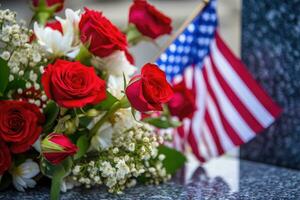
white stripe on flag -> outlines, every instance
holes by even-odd
[[[218,155],[218,151],[217,150],[216,145],[213,138],[212,139],[212,135],[206,123],[204,123],[202,129],[202,131],[206,140],[207,141],[209,150],[212,155],[210,156],[215,157]]]
[[[202,72],[200,68],[198,67],[194,69],[194,74],[196,97],[196,102],[197,110],[194,114],[192,121],[192,126],[193,134],[197,136],[195,137],[198,138],[198,142],[201,141],[201,144],[199,144],[201,154],[206,160],[208,156],[208,154],[205,150],[204,152],[202,146],[203,148],[202,133],[201,128],[203,125],[204,119],[205,103],[205,99],[207,90],[206,90]]]

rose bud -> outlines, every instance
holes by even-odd
[[[130,80],[129,84],[126,89],[126,94],[128,99],[132,106],[137,110],[141,112],[152,111],[162,111],[162,104],[167,102],[171,99],[173,95],[173,91],[171,85],[167,82],[165,73],[156,66],[156,65],[148,63],[142,69],[140,75],[135,76]]]
[[[23,101],[4,100],[0,102],[0,138],[6,142],[10,142],[10,148],[11,152],[16,154],[18,153],[22,153],[30,149],[31,147],[36,141],[39,137],[42,130],[42,125],[44,122],[44,117],[41,113],[39,109],[36,105]]]
[[[99,78],[96,73],[93,67],[88,67],[83,65],[79,62],[74,62],[63,60],[58,59],[54,64],[49,64],[46,68],[41,81],[46,94],[48,98],[53,100],[59,105],[66,108],[79,108],[89,104],[95,105],[102,101],[106,98],[106,85],[105,81]]]
[[[7,146],[4,141],[0,139],[0,176],[4,174],[10,167],[11,165],[11,155]]]
[[[66,157],[74,155],[77,151],[78,149],[76,145],[74,145],[68,137],[62,134],[58,133],[50,133],[41,143],[41,147],[43,156],[47,159],[46,160],[55,165],[56,165],[62,162]]]
[[[174,85],[173,86],[174,95],[170,101],[168,103],[168,107],[170,111],[170,112],[173,116],[177,116],[181,121],[183,118],[192,117],[197,108],[196,109],[195,97],[191,89],[187,88],[185,83],[184,80]]]
[[[95,55],[99,57],[104,57],[108,56],[114,52],[115,50],[119,50],[123,51],[127,49],[127,43],[125,35],[114,25],[105,17],[99,12],[85,8],[85,13],[81,17],[79,24],[80,34],[80,38],[83,43],[89,45],[89,51]]]
[[[48,7],[50,7],[58,5],[58,6],[55,10],[55,12],[58,12],[62,10],[64,5],[64,0],[45,0],[46,3]],[[40,6],[40,0],[32,0],[33,6],[36,8]]]
[[[140,32],[144,35],[149,37],[153,39],[155,39],[160,36],[166,34],[170,34],[172,30],[171,23],[171,19],[156,9],[153,5],[149,4],[146,0],[134,0],[134,2],[130,9],[129,16],[129,23],[130,23],[134,24],[139,31]]]

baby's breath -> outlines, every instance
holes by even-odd
[[[112,146],[108,149],[97,152],[89,153],[88,159],[78,162],[73,169],[71,176],[73,180],[78,180],[79,183],[89,187],[96,185],[101,185],[103,184],[107,186],[109,192],[117,193],[121,193],[125,188],[132,187],[137,184],[137,178],[142,177],[145,181],[145,183],[156,184],[167,181],[170,177],[163,165],[162,162],[166,156],[158,154],[158,142],[162,142],[163,138],[155,135],[153,129],[147,125],[142,123],[136,123],[133,127],[125,131],[121,134],[113,135],[112,142]]]

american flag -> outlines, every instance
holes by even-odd
[[[201,161],[205,161],[213,157],[221,155],[235,147],[240,145],[250,140],[274,122],[281,110],[264,91],[252,77],[243,64],[230,50],[223,41],[218,32],[217,27],[216,1],[212,0],[205,7],[185,28],[160,56],[156,62],[161,69],[166,72],[168,80],[173,83],[184,80],[187,86],[192,89],[196,98],[197,110],[194,114],[192,119],[184,119],[183,126],[177,129],[176,135],[174,137],[175,146],[183,151],[188,144],[192,150],[194,155]]]

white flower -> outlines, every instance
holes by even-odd
[[[94,66],[99,68],[100,69],[105,70],[107,71],[109,75],[119,76],[123,76],[123,72],[126,76],[130,76],[134,74],[134,73],[137,69],[135,66],[131,65],[127,59],[124,51],[120,51],[118,50],[116,51],[110,55],[104,58],[94,57],[96,56],[93,57],[91,61]]]
[[[53,30],[52,28],[48,27],[44,27],[40,26],[36,21],[34,24],[34,32],[38,40],[39,44],[45,48],[45,50],[52,54],[56,56],[63,56],[65,55],[73,57],[76,56],[79,51],[79,47],[77,46],[73,46],[76,39],[76,35],[78,35],[78,33],[76,33],[76,28],[74,27],[78,26],[78,22],[80,18],[79,15],[79,11],[75,12],[69,9],[67,9],[65,13],[66,15],[66,19],[64,20],[60,18],[57,18],[58,22],[59,20],[62,25],[63,31],[63,33],[57,30]]]
[[[115,170],[116,172],[115,168],[113,168],[109,162],[105,161],[101,163],[101,165],[100,169],[102,172],[103,177],[115,177]]]
[[[118,169],[116,174],[116,178],[119,180],[124,179],[127,174],[130,173],[130,169],[129,168],[126,164],[124,160],[122,159],[121,161],[120,159],[116,166],[117,170]]]
[[[110,75],[107,81],[107,88],[110,93],[115,97],[119,99],[121,99],[124,95],[124,80],[122,76],[118,76]],[[126,77],[126,81],[128,84],[129,78],[129,77]]]
[[[41,172],[40,171],[39,166],[35,161],[34,163],[31,159],[27,159],[25,162],[18,166],[13,168],[10,173],[12,174],[13,178],[13,184],[15,188],[19,191],[23,191],[24,192],[26,188],[34,188],[36,184],[35,180],[31,179]]]
[[[106,122],[107,123],[104,123],[98,131],[96,135],[92,137],[91,142],[91,150],[101,150],[106,149],[110,147],[111,147],[112,143],[112,137],[113,131],[112,126],[110,123]]]
[[[56,19],[57,20],[61,23],[63,30],[67,30],[68,29],[70,25],[72,25],[75,33],[78,33],[79,31],[79,27],[78,25],[80,21],[80,10],[74,11],[71,9],[67,8],[65,11],[65,13],[66,19],[63,19],[57,16]]]
[[[116,133],[123,133],[123,131],[127,130],[133,127],[138,123],[134,118],[133,116],[130,108],[126,108],[128,109],[121,109],[116,112],[117,120],[113,127]],[[137,118],[138,120],[138,115]]]

